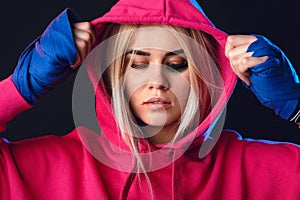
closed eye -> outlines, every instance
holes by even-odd
[[[133,64],[135,63],[131,64],[131,68],[138,69],[142,69],[146,68],[149,64],[144,63],[146,64]]]
[[[186,70],[188,67],[188,63],[186,59],[183,59],[179,62],[167,62],[166,65],[172,69],[177,71],[180,72]]]

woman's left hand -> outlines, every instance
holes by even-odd
[[[233,70],[242,81],[247,85],[246,87],[251,90],[262,104],[274,110],[276,114],[285,119],[297,122],[300,112],[298,112],[300,104],[300,84],[298,75],[290,62],[282,50],[265,37],[260,35],[233,35],[228,37],[225,49],[225,53],[229,60]]]
[[[262,63],[266,61],[268,57],[269,56],[257,57],[252,57],[253,52],[247,52],[248,47],[255,41],[258,39],[254,36],[250,35],[230,35],[232,36],[228,36],[225,48],[225,54],[229,60],[232,68],[236,75],[249,86],[250,84],[250,78],[249,80],[250,72],[249,68],[250,69],[257,65]]]

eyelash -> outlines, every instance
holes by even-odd
[[[181,71],[185,70],[188,66],[188,62],[184,59],[178,64],[169,63],[165,64],[172,69],[177,71]]]
[[[149,65],[147,64],[131,64],[131,68],[138,69],[142,69],[147,67]]]
[[[186,69],[188,67],[188,63],[184,58],[181,63],[177,64],[169,63],[166,64],[170,69],[178,71],[182,71]],[[142,69],[146,68],[149,64],[131,64],[131,68],[138,69]]]

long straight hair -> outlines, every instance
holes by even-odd
[[[169,26],[160,26],[170,29],[178,40],[184,51],[188,59],[189,67],[188,67],[190,79],[190,93],[186,107],[181,117],[181,120],[173,141],[174,142],[186,135],[203,121],[210,111],[213,106],[216,102],[222,89],[222,82],[219,73],[218,60],[215,52],[217,47],[215,40],[209,35],[201,31],[167,25]],[[117,123],[120,129],[124,140],[135,146],[134,138],[129,138],[126,136],[133,136],[138,134],[136,133],[142,134],[138,124],[129,106],[125,91],[123,87],[122,78],[126,70],[125,61],[125,56],[122,56],[115,59],[114,60],[107,69],[103,79],[106,90],[112,99],[112,103]],[[120,52],[125,52],[130,43],[132,36],[137,28],[146,26],[148,25],[132,25],[128,24],[124,25],[116,24],[110,24],[106,30],[105,38],[114,35],[122,33],[120,37],[116,37],[112,42],[107,49],[106,56],[113,57]],[[190,38],[190,40],[185,39],[182,35]],[[133,60],[129,60],[128,67]],[[132,53],[132,58],[135,56]],[[133,146],[129,148],[134,148]]]
[[[181,118],[175,135],[170,143],[174,143],[184,137],[199,125],[207,116],[218,99],[222,88],[222,82],[219,75],[220,73],[216,50],[217,44],[213,37],[201,31],[167,25],[159,25],[158,27],[169,29],[178,40],[184,51],[187,57],[188,63],[188,68],[190,79],[190,91],[187,104]],[[129,66],[131,61],[130,59],[129,64],[125,65],[125,55],[118,52],[125,52],[127,49],[137,28],[144,27],[148,25],[134,25],[108,24],[105,28],[106,31],[102,34],[101,42],[107,39],[111,36],[116,36],[115,39],[108,43],[107,51],[105,54],[109,60],[114,60],[109,66],[102,77],[102,84],[111,98],[112,106],[116,121],[123,139],[129,147],[135,157],[136,161],[137,172],[145,174],[149,186],[152,192],[151,183],[139,153],[139,138],[134,136],[143,134],[141,129],[133,113],[130,108],[122,80],[126,70],[126,66]],[[116,54],[121,56],[116,58]]]

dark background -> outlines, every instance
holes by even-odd
[[[299,11],[297,1],[287,0],[278,2],[269,0],[262,1],[258,0],[243,1],[239,0],[198,0],[207,15],[216,26],[221,29],[230,34],[245,34],[258,33],[266,36],[284,50],[299,73],[300,69],[300,58],[298,48],[300,43],[299,39],[300,31]],[[54,17],[67,7],[71,8],[80,16],[82,20],[91,20],[104,14],[117,1],[105,0],[88,0],[82,1],[68,0],[50,1],[52,0],[40,1],[36,0],[16,1],[2,1],[0,8],[1,29],[0,33],[1,43],[0,54],[1,58],[0,71],[0,80],[9,76],[12,72],[22,51],[42,32]],[[300,144],[300,132],[296,125],[285,121],[274,115],[273,111],[261,106],[254,96],[239,83],[238,83],[227,108],[227,114],[225,128],[237,130],[244,137],[275,140],[292,142]],[[64,135],[74,129],[71,110],[72,84],[75,77],[71,77],[68,82],[55,90],[45,97],[32,109],[26,111],[7,124],[7,131],[2,133],[2,137],[6,137],[12,140],[18,140],[48,134]]]

